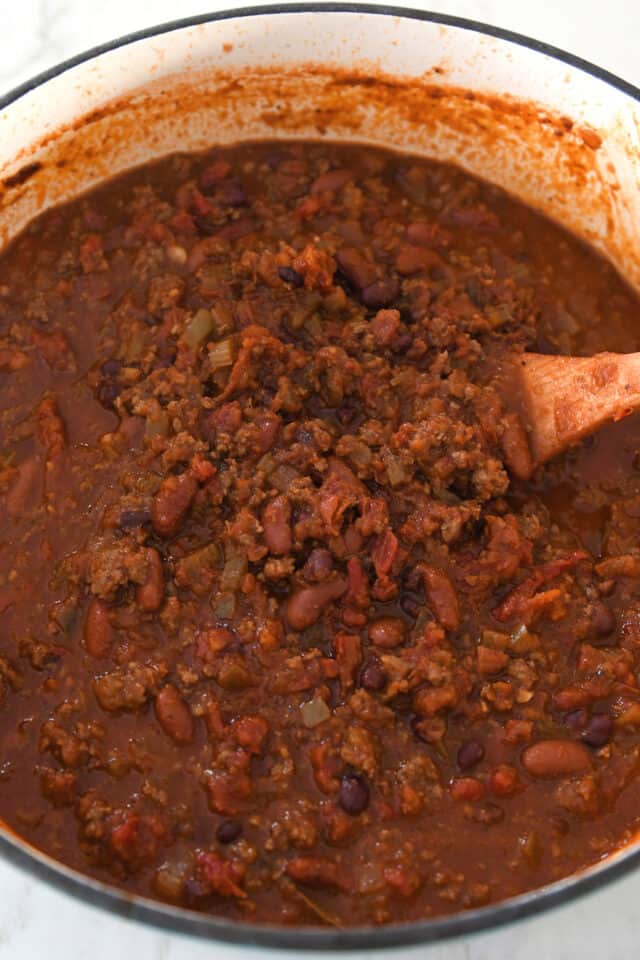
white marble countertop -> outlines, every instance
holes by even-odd
[[[278,953],[217,944],[165,933],[128,921],[121,920],[55,891],[0,860],[0,958],[31,960],[45,956],[49,960],[114,960],[121,957],[134,957],[138,960],[241,960],[276,960]],[[496,931],[439,945],[402,951],[403,960],[583,960],[626,960],[637,955],[640,941],[640,870],[603,890],[543,915]],[[211,0],[106,0],[100,3],[90,0],[0,0],[0,94],[45,69],[87,48],[149,25],[232,6]],[[631,0],[484,0],[405,0],[405,4],[458,15],[499,25],[557,45],[602,66],[640,86],[640,7]]]

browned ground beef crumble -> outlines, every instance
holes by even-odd
[[[450,167],[366,147],[266,143],[171,158],[127,175],[35,220],[0,259],[0,494],[4,519],[0,544],[0,816],[34,844],[76,868],[136,892],[244,921],[343,925],[412,920],[486,904],[548,882],[598,860],[634,834],[640,798],[640,530],[639,417],[611,427],[526,482],[514,480],[529,458],[526,435],[495,389],[494,373],[505,351],[580,352],[636,349],[640,303],[609,266],[567,234],[500,192]]]

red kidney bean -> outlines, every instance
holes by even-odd
[[[335,192],[341,189],[355,177],[351,170],[339,168],[328,171],[318,176],[312,183],[309,192],[313,195],[328,191]]]
[[[459,768],[463,771],[469,770],[482,760],[485,752],[484,748],[480,742],[476,740],[469,740],[462,744],[458,750],[457,755],[457,763]]]
[[[89,604],[84,624],[84,636],[85,648],[90,655],[97,658],[104,658],[109,654],[114,640],[114,632],[110,620],[109,608],[102,600],[95,598]]]
[[[393,617],[382,617],[369,623],[368,632],[370,641],[377,646],[389,649],[397,647],[404,641],[406,629],[404,621]]]
[[[603,746],[608,743],[612,735],[614,726],[612,718],[605,714],[598,714],[591,717],[581,736],[582,740],[590,746],[598,748]]]
[[[174,536],[178,533],[196,495],[198,488],[198,483],[192,474],[188,471],[178,476],[169,476],[164,479],[152,502],[151,511],[152,526],[158,535],[164,538],[169,538]]]
[[[486,792],[485,784],[473,777],[463,777],[459,778],[455,778],[450,782],[449,789],[452,799],[468,802],[472,802],[477,801],[483,798]]]
[[[147,548],[148,568],[147,578],[144,583],[139,585],[136,591],[136,601],[139,608],[144,612],[154,612],[160,609],[164,600],[165,587],[162,560],[157,550],[153,548]]]
[[[349,773],[342,776],[338,798],[338,802],[344,811],[351,816],[356,816],[363,812],[368,806],[370,797],[370,790],[369,785],[364,775],[357,773]]]
[[[516,768],[508,764],[502,764],[492,771],[490,778],[490,786],[493,792],[500,796],[507,796],[513,794],[519,787],[518,774]]]
[[[394,302],[398,295],[399,289],[399,282],[394,278],[386,278],[375,282],[366,287],[362,290],[361,299],[363,304],[370,309],[377,309],[385,307]]]
[[[602,603],[598,603],[593,610],[591,617],[591,627],[594,634],[598,637],[605,637],[613,633],[616,628],[616,618],[612,611]]]
[[[232,843],[239,838],[242,833],[242,824],[237,820],[229,819],[220,823],[216,830],[216,838],[219,843],[226,845]]]
[[[585,771],[591,766],[591,757],[586,747],[577,742],[568,740],[541,740],[526,748],[521,755],[522,764],[530,775],[537,778],[560,778]]]
[[[347,591],[347,582],[341,578],[339,578],[299,589],[291,594],[286,606],[286,618],[290,627],[295,630],[303,630],[309,627],[317,621],[328,604],[342,596]]]
[[[265,541],[270,552],[277,556],[285,555],[291,550],[293,541],[290,523],[291,517],[291,506],[287,498],[283,496],[278,496],[265,506],[262,519]]]
[[[344,247],[335,254],[336,261],[341,271],[350,283],[358,292],[368,287],[376,281],[376,268],[372,263],[365,259],[361,251],[354,247]]]
[[[387,675],[377,661],[370,661],[362,671],[360,679],[360,685],[367,690],[374,692],[378,692],[385,688],[388,681]]]
[[[190,742],[193,738],[194,729],[193,718],[189,707],[173,685],[167,684],[160,690],[155,700],[155,709],[158,720],[163,730],[177,744]]]

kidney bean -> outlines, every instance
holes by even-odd
[[[344,579],[339,578],[299,589],[292,593],[287,603],[285,613],[288,624],[293,630],[305,630],[318,620],[326,606],[332,601],[342,596],[347,591],[347,584]]]
[[[232,843],[239,838],[242,833],[242,824],[237,820],[229,819],[220,823],[216,830],[216,838],[219,843],[226,845]]]
[[[595,747],[601,747],[608,743],[612,735],[614,726],[612,718],[606,714],[598,714],[591,717],[581,736],[582,740],[590,746]]]
[[[344,874],[344,870],[340,870],[335,862],[327,858],[310,856],[298,856],[286,864],[285,873],[295,881],[313,887],[340,889],[344,891],[348,890],[347,880]]]
[[[157,534],[164,538],[169,538],[174,536],[178,533],[196,495],[198,488],[198,483],[189,471],[177,476],[168,476],[163,480],[159,489],[153,499],[151,509],[151,518],[153,527]]]
[[[377,661],[370,661],[363,669],[360,679],[360,685],[371,692],[378,692],[385,688],[388,681],[387,675]]]
[[[385,307],[394,302],[398,295],[399,291],[399,282],[394,278],[384,278],[369,285],[362,290],[361,299],[363,304],[370,309],[377,309]]]
[[[291,506],[287,498],[283,496],[278,496],[265,506],[262,519],[265,541],[270,552],[278,557],[287,553],[292,549],[293,541],[290,523],[291,517]]]
[[[594,634],[598,637],[605,637],[613,633],[616,628],[616,618],[612,611],[602,603],[598,603],[593,610],[591,617],[591,627]]]
[[[484,748],[480,742],[476,740],[468,740],[459,747],[457,754],[457,763],[460,769],[464,771],[469,770],[483,759],[485,753]]]
[[[368,632],[370,641],[377,646],[389,649],[397,647],[404,641],[406,629],[404,622],[401,619],[392,617],[382,617],[373,621],[369,625]]]
[[[483,798],[486,791],[485,785],[480,781],[472,777],[463,777],[459,778],[455,778],[450,782],[449,789],[452,799],[468,802],[474,802]]]
[[[370,286],[376,281],[376,270],[374,265],[365,259],[361,251],[354,247],[344,247],[336,252],[335,258],[341,271],[356,291],[361,291]]]
[[[351,816],[356,816],[363,812],[368,806],[370,797],[370,790],[369,785],[364,775],[357,773],[349,773],[342,776],[338,798],[338,802],[344,811]]]
[[[167,684],[160,691],[155,699],[155,709],[157,718],[163,730],[177,744],[190,742],[193,738],[194,726],[190,708],[173,685]]]
[[[591,757],[585,746],[574,741],[566,740],[541,740],[526,748],[523,752],[521,758],[523,766],[530,775],[537,778],[560,778],[582,772],[591,766]]]
[[[139,608],[144,612],[154,612],[160,609],[163,603],[165,590],[162,560],[157,550],[153,548],[147,548],[148,570],[147,577],[144,583],[139,585],[136,591],[136,601]]]
[[[490,778],[490,786],[493,792],[500,796],[507,796],[513,794],[519,786],[518,775],[516,768],[508,764],[502,764],[492,771]]]
[[[460,621],[458,601],[455,589],[448,575],[441,569],[427,565],[422,565],[420,569],[423,577],[425,593],[429,604],[434,614],[445,630],[452,631],[458,628]]]
[[[313,195],[329,191],[335,192],[341,189],[354,178],[353,172],[348,169],[339,168],[328,171],[320,175],[312,182],[309,192]]]
[[[104,658],[109,654],[114,640],[114,632],[110,620],[109,608],[101,599],[93,598],[89,605],[84,624],[84,636],[85,648],[90,655],[97,658]]]

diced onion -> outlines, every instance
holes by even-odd
[[[248,568],[247,559],[246,555],[241,553],[232,555],[226,560],[220,580],[220,588],[222,592],[235,591],[239,590]]]
[[[312,728],[317,726],[329,718],[332,713],[325,702],[321,697],[317,697],[301,704],[300,709],[304,725],[308,728]]]
[[[168,436],[170,426],[168,413],[161,411],[155,415],[146,419],[145,428],[145,436],[148,438],[156,436],[160,436],[164,437]]]

